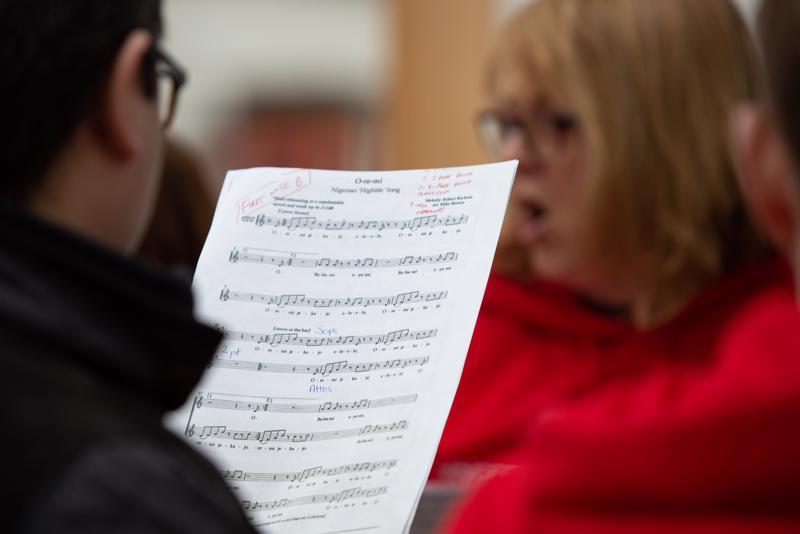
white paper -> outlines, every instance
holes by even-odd
[[[383,172],[349,172],[271,168],[234,171],[227,175],[194,281],[199,318],[224,330],[227,335],[191,402],[169,419],[169,424],[213,460],[238,495],[252,523],[272,533],[330,533],[339,532],[400,533],[408,529],[431,465],[457,386],[487,280],[517,162],[457,168]]]

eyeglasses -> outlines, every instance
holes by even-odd
[[[553,158],[568,140],[569,136],[578,128],[579,122],[576,117],[566,114],[540,111],[523,118],[493,110],[489,110],[478,114],[477,121],[479,130],[485,144],[492,153],[499,156],[503,154],[504,148],[514,135],[521,135],[524,145],[527,154],[548,160]]]
[[[184,70],[179,67],[168,55],[158,48],[154,48],[152,51],[155,63],[156,94],[158,101],[158,107],[159,117],[162,129],[166,129],[170,124],[174,117],[177,101],[178,93],[181,88],[187,81],[187,76]]]

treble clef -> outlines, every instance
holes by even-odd
[[[202,394],[198,394],[196,397],[196,399],[195,404],[197,409],[203,408],[202,407],[203,405],[203,401]]]
[[[189,437],[193,437],[195,433],[195,425],[193,424],[187,429],[186,434],[186,436]]]
[[[221,292],[219,297],[221,301],[225,301],[226,302],[229,300],[230,296],[230,291],[228,288],[224,288]]]
[[[239,260],[239,250],[234,248],[231,253],[229,257],[229,261],[232,263],[237,263]]]

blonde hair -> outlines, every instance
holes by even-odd
[[[708,282],[766,250],[748,220],[736,182],[728,142],[728,116],[735,103],[758,93],[755,54],[749,33],[736,8],[726,0],[540,0],[519,13],[499,35],[489,66],[490,81],[502,65],[512,64],[530,73],[540,97],[576,112],[588,144],[591,178],[592,217],[597,233],[594,243],[608,261],[641,259],[645,266],[644,294],[633,303],[632,318],[643,327],[669,318]]]

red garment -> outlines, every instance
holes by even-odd
[[[497,463],[515,463],[527,429],[532,420],[568,401],[595,390],[607,381],[629,375],[634,376],[659,365],[683,361],[689,364],[705,361],[711,354],[718,335],[743,301],[772,284],[776,278],[789,276],[785,264],[775,261],[739,273],[722,280],[696,298],[673,320],[660,328],[639,332],[627,323],[592,311],[568,291],[544,284],[527,287],[498,275],[490,278],[459,388],[435,459],[431,479],[443,481],[462,481],[472,475],[470,466]]]
[[[800,532],[800,315],[794,302],[791,284],[787,283],[752,300],[723,335],[710,364],[699,368],[663,368],[641,379],[612,384],[599,393],[568,406],[531,429],[525,467],[497,477],[482,487],[464,506],[450,530],[459,534],[492,532],[515,533],[698,532],[755,533]]]

